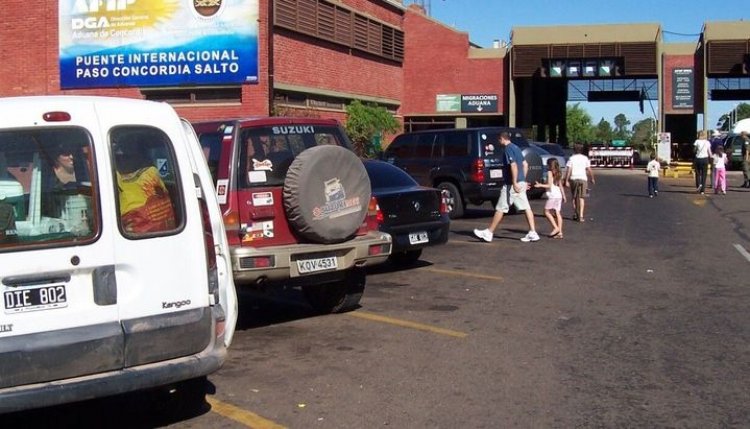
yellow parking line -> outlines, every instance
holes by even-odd
[[[433,272],[438,274],[442,274],[458,276],[472,277],[486,280],[503,281],[504,279],[499,276],[494,276],[474,273],[456,270],[447,270],[432,268],[426,267],[428,268],[420,268],[419,271],[424,271]]]
[[[216,413],[224,417],[235,421],[253,429],[286,429],[285,427],[262,417],[256,414],[233,405],[221,401],[211,396],[206,395],[206,400],[211,406],[211,411]]]
[[[468,336],[468,334],[462,332],[441,328],[435,326],[418,323],[405,320],[397,319],[362,311],[357,311],[348,313],[347,314],[351,316],[367,320],[390,324],[392,325],[414,329],[439,334],[459,338],[464,338]]]
[[[701,207],[705,206],[707,202],[707,199],[705,198],[701,198],[699,199],[693,199],[692,202],[695,205]]]

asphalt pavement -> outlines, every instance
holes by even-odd
[[[469,207],[466,217],[452,222],[449,244],[428,249],[415,267],[400,270],[388,265],[371,268],[360,309],[341,315],[315,316],[295,290],[262,298],[242,292],[238,330],[226,364],[205,383],[205,401],[196,408],[173,410],[161,396],[129,395],[0,417],[0,427],[91,427],[260,428],[392,428],[750,427],[750,222],[750,190],[736,187],[743,180],[732,171],[728,195],[698,195],[690,178],[661,178],[659,197],[648,199],[645,172],[629,170],[595,170],[597,182],[587,203],[586,223],[573,222],[570,202],[565,207],[564,240],[545,238],[550,227],[542,214],[543,200],[532,200],[541,241],[524,244],[518,239],[527,232],[523,214],[507,215],[490,244],[477,240],[471,230],[487,226],[493,211],[489,204]]]

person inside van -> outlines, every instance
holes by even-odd
[[[67,189],[75,185],[76,180],[73,150],[61,144],[54,147],[52,154],[53,170],[55,178],[55,184],[53,185],[53,189]]]
[[[158,170],[143,156],[145,152],[140,144],[115,144],[115,155],[116,175],[119,197],[119,205],[122,228],[127,232],[139,234],[143,233],[167,231],[176,228],[174,208],[167,188],[160,176]]]

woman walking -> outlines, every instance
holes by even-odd
[[[710,143],[707,139],[707,133],[705,130],[701,130],[698,134],[698,138],[694,141],[695,159],[694,157],[695,177],[697,191],[701,194],[705,194],[705,190],[708,166],[709,166],[709,160],[711,156]]]

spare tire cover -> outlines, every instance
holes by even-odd
[[[322,243],[333,243],[345,241],[353,235],[362,224],[366,215],[371,195],[371,187],[369,178],[362,162],[351,150],[337,146],[324,145],[310,148],[299,154],[288,169],[283,188],[284,206],[290,226],[301,236],[312,241]]]

